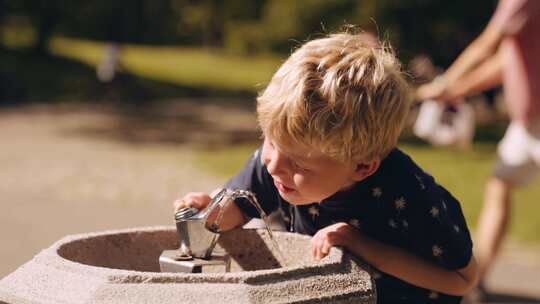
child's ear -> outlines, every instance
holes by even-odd
[[[360,181],[366,178],[376,172],[376,171],[379,167],[381,162],[379,159],[375,159],[368,163],[358,163],[356,166],[355,171],[353,175],[353,179],[356,181]]]

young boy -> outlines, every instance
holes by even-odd
[[[360,36],[342,33],[308,42],[292,54],[276,73],[258,100],[257,111],[259,124],[264,136],[263,146],[255,152],[240,173],[227,182],[225,187],[245,189],[254,192],[266,213],[280,211],[290,231],[313,235],[311,253],[318,259],[325,257],[332,246],[340,246],[374,266],[379,303],[400,301],[406,303],[459,303],[461,297],[474,286],[476,279],[476,264],[471,252],[472,244],[458,201],[412,161],[408,156],[395,147],[409,108],[410,95],[396,58],[388,49],[364,41]],[[251,217],[258,217],[258,213],[246,201],[239,200],[229,205],[220,226],[224,231],[242,225]],[[176,208],[190,206],[201,208],[208,204],[211,197],[203,193],[189,193],[181,200],[174,203]]]

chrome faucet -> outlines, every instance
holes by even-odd
[[[179,248],[175,250],[164,250],[159,258],[160,268],[161,272],[177,272],[198,273],[203,272],[203,267],[224,267],[224,272],[230,271],[231,260],[229,254],[213,254],[213,250],[221,232],[219,226],[224,215],[224,212],[228,204],[238,198],[244,198],[251,202],[261,215],[264,220],[267,216],[258,203],[254,193],[244,190],[222,189],[212,198],[207,207],[201,210],[190,207],[182,208],[175,213],[175,221],[180,244]],[[215,210],[219,207],[217,215],[215,219],[212,223],[208,223],[208,218]],[[268,233],[271,237],[271,232],[267,226]]]
[[[218,214],[218,219],[213,223],[208,223],[208,217],[213,212],[216,207],[224,208],[228,200],[233,199],[233,191],[227,189],[223,189],[214,196],[206,208],[200,210],[190,207],[182,208],[175,213],[176,226],[180,243],[176,258],[179,260],[187,260],[195,258],[209,259],[216,244],[219,236],[219,224],[215,224],[221,220],[222,214]]]

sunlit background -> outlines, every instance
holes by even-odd
[[[150,0],[114,1],[0,0],[0,205],[0,277],[7,275],[53,242],[68,234],[129,227],[173,224],[171,201],[189,191],[209,191],[219,186],[240,167],[259,142],[254,112],[255,98],[287,55],[304,41],[344,29],[368,31],[391,43],[406,69],[413,58],[425,54],[442,70],[481,32],[494,10],[497,1],[380,0],[376,1],[340,0],[230,0],[226,1]],[[505,129],[508,120],[501,100],[500,88],[469,99],[475,107],[477,130],[473,146],[469,149],[435,148],[412,135],[409,124],[399,145],[461,201],[469,224],[474,228],[481,206],[484,182],[491,172],[497,143]],[[536,180],[533,185],[516,193],[509,241],[503,255],[513,262],[512,270],[539,264],[540,225],[539,216],[540,181]],[[504,288],[505,278],[501,275],[498,281]],[[411,75],[413,85],[421,81]]]

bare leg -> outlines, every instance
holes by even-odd
[[[509,183],[497,177],[491,177],[486,184],[484,196],[484,202],[479,221],[477,230],[476,249],[476,255],[479,265],[480,279],[483,280],[487,271],[495,259],[506,231],[510,215],[510,208],[512,185]]]

